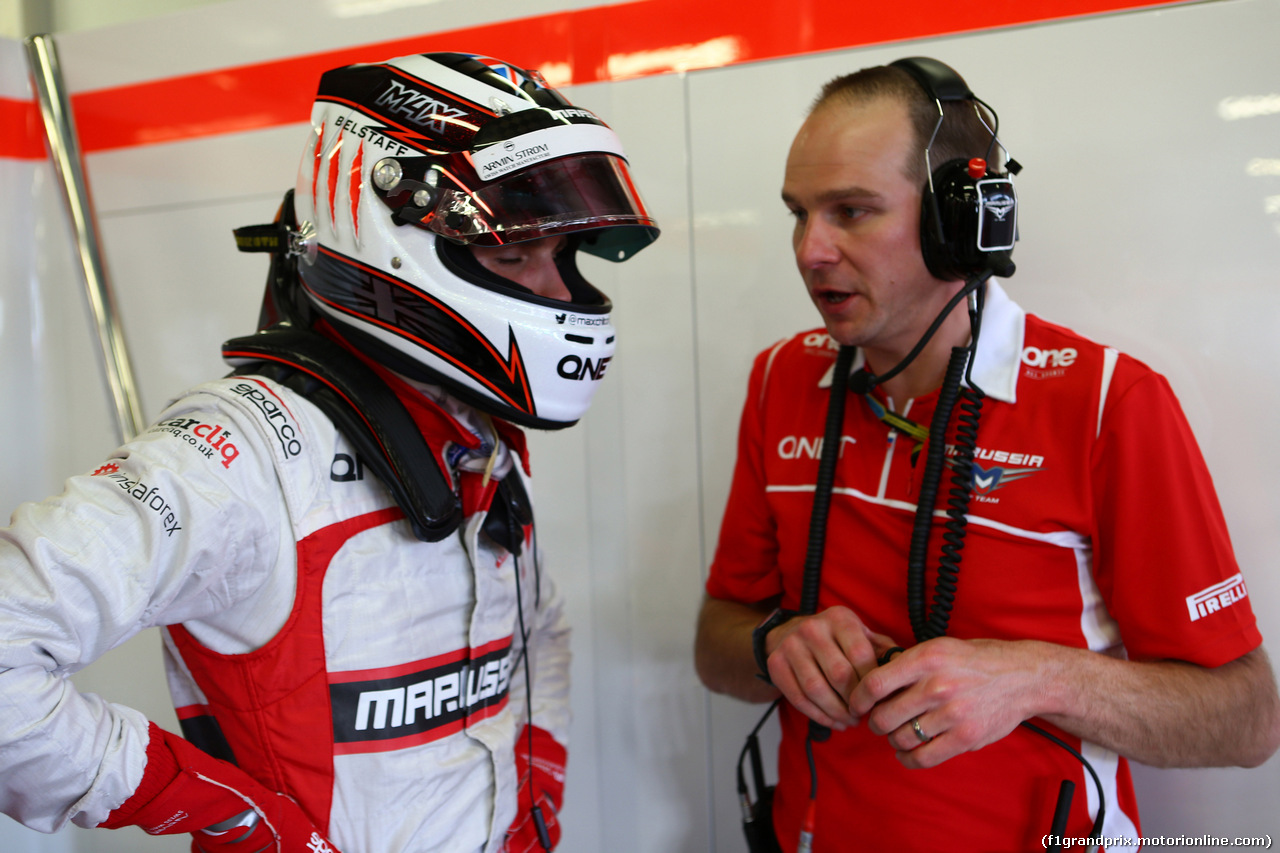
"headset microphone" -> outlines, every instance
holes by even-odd
[[[1006,252],[990,257],[988,262],[992,269],[993,274],[1002,278],[1006,278],[1011,277],[1016,270],[1016,266]]]
[[[851,392],[855,394],[865,394],[870,392],[878,383],[878,378],[872,374],[865,367],[856,371],[850,376],[848,385]]]

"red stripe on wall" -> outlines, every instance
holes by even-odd
[[[1067,18],[1174,4],[1167,0],[993,0],[978,7],[949,0],[921,0],[904,4],[852,4],[844,0],[761,0],[745,10],[737,0],[638,0],[628,3],[548,14],[106,89],[81,92],[71,97],[84,153],[265,128],[307,120],[319,77],[324,70],[353,62],[374,62],[405,54],[451,49],[482,53],[543,71],[558,86],[627,79]],[[0,156],[33,156],[16,152],[14,140],[0,141]],[[31,138],[16,142],[23,152],[34,150]]]
[[[0,157],[23,159],[44,159],[46,152],[39,111],[34,102],[0,98],[0,128],[5,129],[0,135]]]

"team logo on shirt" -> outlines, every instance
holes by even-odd
[[[801,436],[785,436],[780,440],[777,448],[778,456],[785,460],[805,459],[818,460],[821,456],[824,440],[822,436],[807,437]],[[841,459],[846,444],[856,444],[856,439],[842,434],[840,444],[840,453]]]
[[[827,332],[815,331],[805,335],[803,339],[803,344],[806,348],[827,351],[839,351],[840,345]]]
[[[1021,360],[1024,366],[1023,375],[1032,379],[1044,379],[1064,376],[1067,368],[1074,364],[1078,357],[1078,350],[1069,346],[1061,349],[1043,349],[1032,346],[1026,346],[1021,353]]]
[[[1224,609],[1247,597],[1247,592],[1242,573],[1238,573],[1232,577],[1204,589],[1186,598],[1190,619],[1193,622]]]
[[[308,850],[314,853],[334,853],[334,848],[325,839],[320,836],[318,832],[313,831],[307,845]]]
[[[972,470],[972,482],[973,496],[976,500],[994,503],[1000,500],[989,495],[1010,484],[1031,476],[1043,470],[1044,457],[1033,453],[976,448]],[[953,445],[948,445],[946,464],[954,470],[958,449]],[[1000,464],[984,467],[982,462],[995,462]]]
[[[339,754],[387,751],[437,740],[462,730],[464,726],[497,713],[505,706],[512,667],[510,639],[478,649],[466,649],[398,667],[379,670],[331,673],[329,689],[333,720],[335,748]]]
[[[1042,469],[1034,468],[1007,468],[996,466],[986,470],[974,462],[973,473],[973,483],[975,495],[987,495],[1011,483],[1037,473]]]

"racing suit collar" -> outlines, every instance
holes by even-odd
[[[449,441],[473,450],[481,448],[482,438],[452,415],[430,392],[417,386],[355,348],[322,320],[314,325],[315,330],[329,338],[351,353],[383,379],[405,407],[427,441],[437,454]],[[526,437],[521,429],[505,421],[495,418],[491,420],[495,429],[506,445],[517,453],[521,461],[521,466],[527,475],[530,470]],[[455,407],[466,407],[437,387],[431,386],[441,397],[446,397]]]

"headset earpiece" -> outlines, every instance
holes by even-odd
[[[1016,237],[1016,198],[1011,180],[984,167],[976,178],[971,160],[955,159],[945,163],[934,171],[932,185],[926,184],[921,212],[921,249],[927,267],[934,276],[943,280],[967,279],[990,268],[996,276],[1007,277],[1013,274],[1014,266],[1010,257]]]
[[[942,280],[967,279],[988,270],[1001,277],[1012,276],[1014,269],[1011,254],[1017,235],[1017,199],[1010,174],[993,171],[981,158],[951,160],[936,166],[929,161],[929,150],[934,142],[931,137],[924,153],[932,172],[923,189],[920,238],[923,257],[931,274]],[[943,63],[928,57],[912,57],[890,63],[908,73],[938,105],[939,119],[934,135],[945,119],[941,106],[946,102],[977,101],[976,97],[960,75]],[[999,144],[995,129],[991,127],[993,148]],[[1016,171],[1011,160],[1009,173]]]

